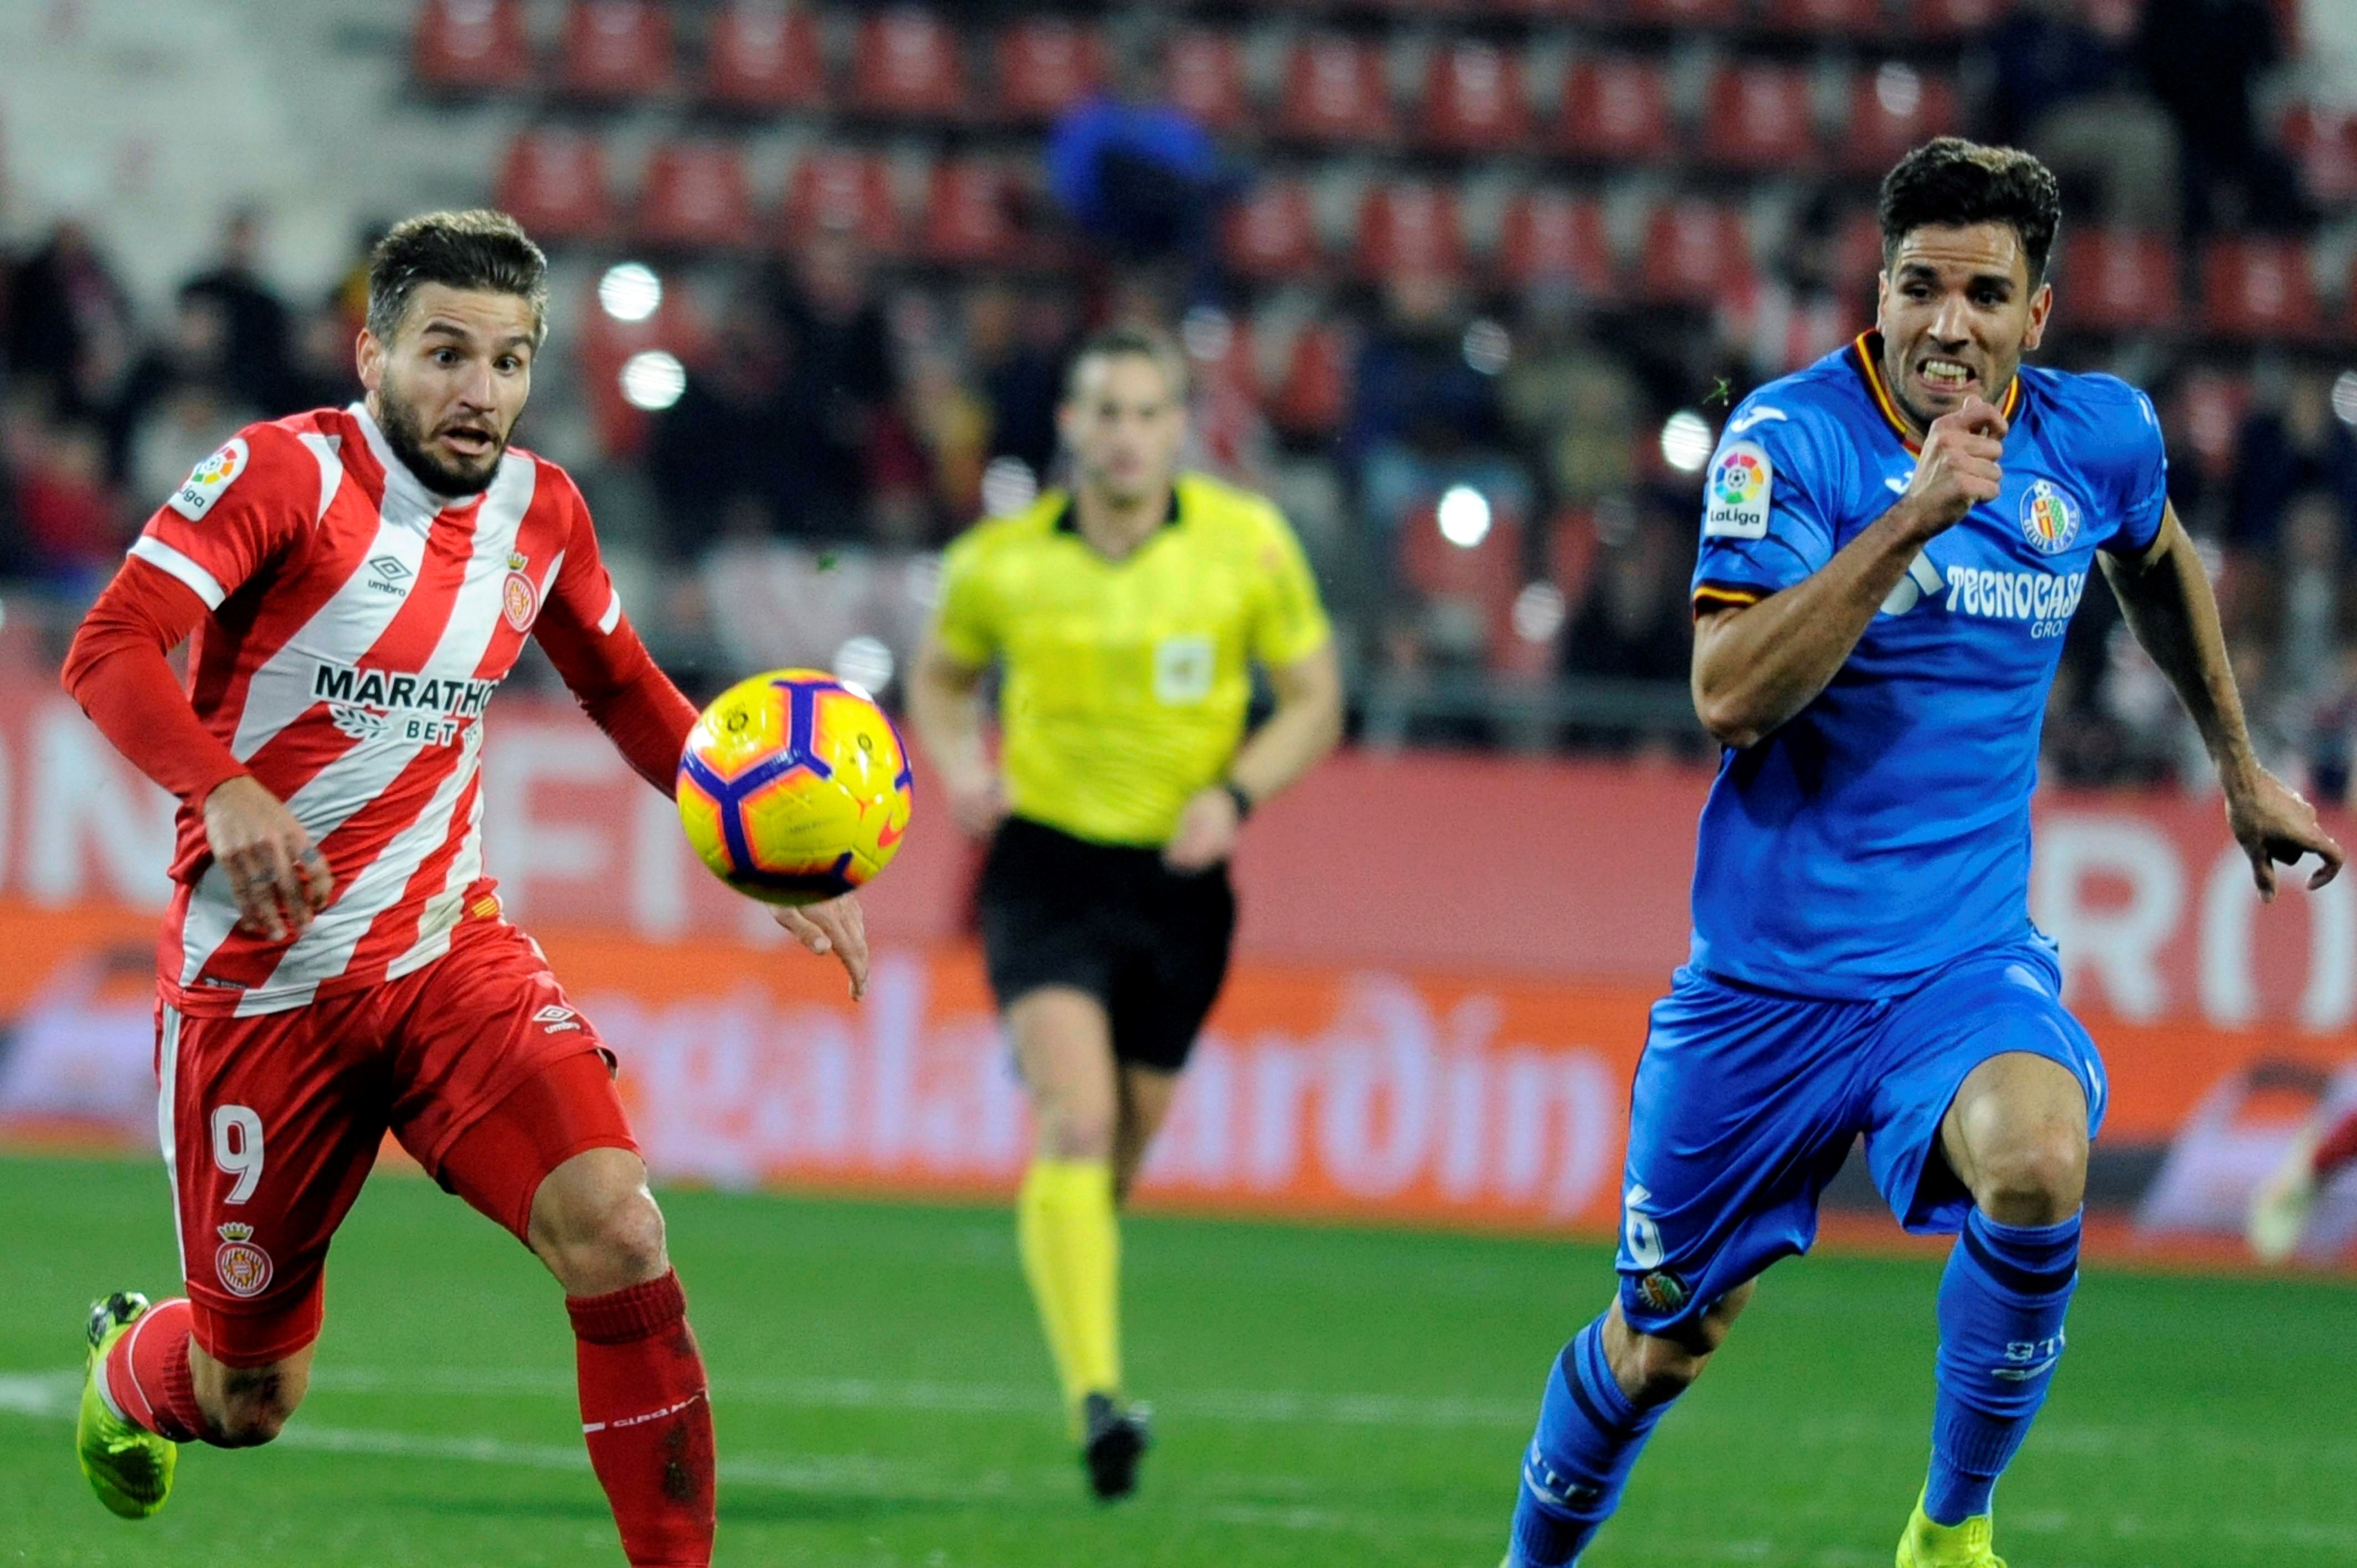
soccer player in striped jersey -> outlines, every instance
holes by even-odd
[[[176,1207],[186,1296],[156,1304],[121,1291],[94,1305],[77,1446],[92,1489],[117,1515],[145,1519],[167,1500],[180,1442],[238,1447],[270,1442],[303,1398],[321,1317],[324,1255],[390,1131],[443,1186],[515,1234],[562,1282],[575,1335],[584,1434],[631,1564],[704,1568],[712,1561],[714,1451],[704,1369],[603,1044],[502,909],[480,853],[483,706],[533,636],[587,713],[648,782],[667,794],[694,710],[651,660],[622,610],[579,492],[561,468],[509,444],[544,334],[545,261],[512,219],[479,211],[424,215],[395,227],[372,255],[368,323],[356,346],[364,402],[250,426],[200,465],[156,513],[75,638],[63,680],[110,741],[180,801],[171,900],[159,947],[159,1133]],[[858,907],[847,898],[779,918],[813,951],[834,951],[861,989],[867,958]],[[185,690],[165,655],[190,642]]]

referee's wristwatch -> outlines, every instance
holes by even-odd
[[[1252,797],[1243,787],[1232,779],[1222,780],[1222,787],[1233,803],[1239,824],[1247,821],[1253,812],[1254,802]]]

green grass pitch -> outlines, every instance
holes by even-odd
[[[1136,1217],[1126,1230],[1130,1376],[1158,1413],[1143,1496],[1113,1510],[1087,1504],[1053,1404],[1002,1210],[677,1192],[667,1195],[674,1247],[710,1363],[722,1455],[720,1563],[744,1568],[1039,1568],[1102,1564],[1159,1568],[1494,1568],[1538,1383],[1558,1342],[1602,1300],[1609,1264],[1598,1246]],[[172,1238],[160,1173],[152,1164],[0,1159],[0,1563],[59,1568],[423,1568],[620,1563],[572,1411],[570,1346],[555,1287],[511,1240],[421,1180],[379,1179],[337,1243],[316,1391],[281,1444],[253,1454],[185,1450],[178,1495],[156,1520],[127,1525],[102,1512],[77,1475],[68,1434],[83,1305],[104,1287],[169,1288]],[[2016,1568],[2204,1568],[2236,1563],[2357,1564],[2357,1290],[2329,1281],[2176,1278],[2092,1270],[2072,1315],[2071,1349],[2044,1420],[1999,1495],[1999,1546]],[[1777,1268],[1719,1364],[1663,1431],[1587,1568],[1667,1568],[1712,1563],[1882,1568],[1919,1483],[1928,1420],[1936,1260],[1825,1257]]]

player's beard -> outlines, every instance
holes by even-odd
[[[486,489],[497,473],[507,446],[506,435],[500,435],[490,449],[471,467],[457,467],[433,455],[426,446],[427,435],[413,408],[396,394],[389,381],[379,388],[377,398],[377,420],[393,454],[427,489],[438,495],[456,498],[476,495]]]

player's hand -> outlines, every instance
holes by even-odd
[[[304,827],[278,799],[251,776],[238,776],[214,788],[202,805],[208,847],[227,875],[242,929],[277,942],[301,934],[332,895],[335,876]]]
[[[997,775],[994,772],[986,774],[976,783],[950,786],[946,791],[951,816],[962,832],[977,842],[988,842],[1008,811]]]
[[[1241,825],[1235,802],[1224,788],[1217,787],[1200,791],[1186,803],[1163,857],[1167,866],[1177,873],[1202,872],[1229,859],[1234,851]]]
[[[2317,854],[2322,862],[2306,884],[2313,891],[2332,880],[2341,868],[2345,854],[2334,839],[2321,829],[2313,808],[2300,794],[2263,768],[2254,768],[2252,782],[2228,790],[2225,804],[2231,831],[2252,862],[2255,882],[2264,901],[2272,902],[2276,890],[2276,863],[2293,865],[2308,854]]]
[[[1958,523],[1974,506],[1996,499],[2001,482],[2001,459],[2007,422],[1995,406],[1975,394],[1959,407],[1932,423],[1921,448],[1915,474],[1900,503],[1910,512],[1922,537],[1929,538]]]
[[[813,954],[836,956],[849,977],[853,1000],[863,998],[869,976],[869,954],[862,908],[855,894],[846,895],[802,907],[774,907],[776,921]]]

